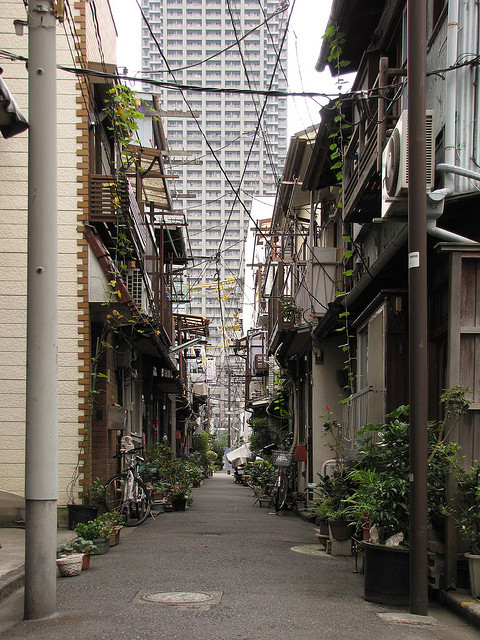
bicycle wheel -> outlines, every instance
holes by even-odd
[[[107,510],[116,512],[123,518],[125,526],[137,526],[145,521],[150,511],[150,500],[148,490],[142,481],[136,479],[130,480],[129,474],[117,474],[107,482],[105,494],[105,502]],[[132,482],[131,487],[127,486]]]
[[[124,522],[128,526],[136,526],[144,522],[147,518],[150,512],[151,506],[150,494],[145,484],[139,479],[135,478],[133,484],[133,499],[130,503],[129,519]]]
[[[275,498],[276,499],[275,503],[275,507],[276,511],[281,510],[284,506],[286,501],[288,489],[288,477],[286,473],[282,472],[281,476],[278,483]]]

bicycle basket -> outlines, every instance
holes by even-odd
[[[293,454],[288,452],[276,451],[272,451],[272,462],[274,466],[279,467],[286,467],[291,465],[293,458]]]

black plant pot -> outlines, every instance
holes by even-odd
[[[173,500],[172,499],[172,504],[175,511],[185,511],[187,500],[186,498],[177,498]]]
[[[397,547],[388,547],[367,542],[362,542],[365,551],[364,574],[365,579],[364,596],[366,600],[377,603],[389,605],[404,606],[409,604],[409,549]]]
[[[96,518],[98,511],[98,507],[94,507],[85,505],[67,505],[68,513],[68,529],[72,530],[75,529],[76,525],[80,523],[87,523],[92,520]]]

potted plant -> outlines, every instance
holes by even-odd
[[[356,509],[357,522],[368,520],[371,526],[372,539],[363,543],[365,554],[365,599],[385,604],[404,605],[409,603],[409,499],[410,487],[408,406],[402,406],[387,416],[388,422],[380,425],[367,425],[360,433],[357,468],[371,472],[361,478],[357,471],[356,488],[349,500],[351,509]],[[431,525],[442,523],[446,509],[445,485],[458,445],[446,442],[448,434],[443,423],[430,425],[428,436],[428,520]],[[453,394],[447,390],[442,397],[446,400]],[[355,471],[351,479],[355,482]]]
[[[152,483],[152,502],[158,502],[164,500],[166,490],[168,485],[163,481],[157,480]]]
[[[106,489],[100,478],[97,477],[91,482],[86,491],[86,495],[87,499],[89,505],[94,506],[102,506],[105,502],[105,493]]]
[[[92,540],[87,540],[81,537],[77,537],[72,540],[60,545],[57,550],[57,557],[61,557],[76,554],[83,554],[82,570],[88,569],[90,564],[90,555],[98,551],[96,546]]]
[[[107,512],[97,517],[98,519],[105,523],[109,528],[109,546],[111,547],[117,545],[119,542],[120,536],[120,532],[123,527],[124,519],[119,515],[115,512]]]
[[[97,548],[97,551],[92,552],[93,555],[99,555],[108,552],[109,547],[110,525],[103,519],[100,517],[86,523],[78,523],[75,528],[75,531],[78,536],[93,542]]]
[[[455,515],[459,528],[461,538],[467,543],[469,551],[465,555],[468,561],[471,594],[475,597],[480,597],[480,468],[478,460],[468,471],[457,465],[455,470],[458,480],[458,489],[455,507]]]
[[[98,477],[93,480],[83,493],[82,504],[77,504],[73,502],[67,505],[68,513],[68,528],[72,530],[75,529],[76,524],[89,522],[97,517],[99,506],[104,505],[105,495],[105,486]]]
[[[188,500],[191,496],[191,489],[189,477],[188,468],[184,461],[176,458],[171,464],[169,470],[170,478],[169,493],[167,499],[168,503],[172,505],[175,511],[184,511]]]
[[[63,555],[56,559],[56,563],[59,570],[61,576],[66,577],[70,577],[74,576],[79,575],[82,570],[82,566],[83,560],[84,555],[80,553],[72,553],[74,554]]]

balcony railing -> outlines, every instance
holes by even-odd
[[[254,358],[253,367],[253,375],[266,375],[268,372],[268,354],[255,354]]]
[[[324,315],[328,308],[329,303],[334,302],[336,287],[338,263],[337,249],[332,247],[311,247],[311,276],[308,280],[300,279],[300,285],[297,290],[295,296],[296,303],[303,311],[303,318],[309,315],[320,317]]]
[[[116,176],[91,174],[89,178],[89,218],[90,222],[107,222],[116,220],[117,210],[120,206],[123,211],[128,210],[129,204],[129,196],[126,182],[118,181]]]
[[[142,258],[145,253],[147,238],[147,233],[144,219],[129,180],[125,179],[121,180],[115,176],[91,174],[89,181],[89,222],[116,223],[120,211],[129,223],[131,237],[138,257]]]
[[[395,115],[390,111],[394,103],[392,86],[395,86],[394,79],[403,75],[403,69],[388,69],[388,58],[384,57],[379,60],[378,74],[369,92],[375,89],[378,93],[378,98],[368,98],[368,115],[363,115],[355,128],[351,139],[345,152],[346,161],[343,170],[343,210],[346,221],[355,222],[367,222],[380,214],[381,168],[382,151],[385,145],[387,129],[394,126],[396,119]],[[372,65],[373,61],[366,57],[366,65]]]

